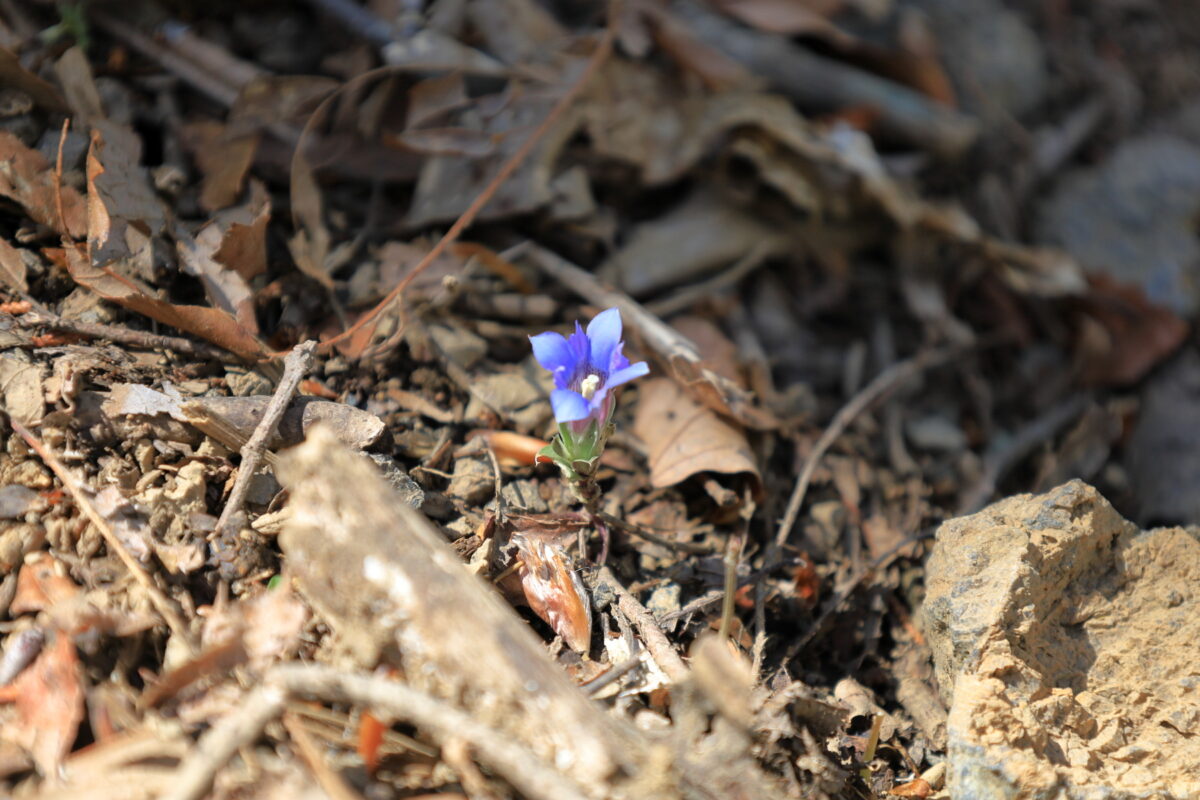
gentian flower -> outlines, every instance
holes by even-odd
[[[541,366],[552,373],[556,387],[551,394],[551,402],[557,422],[561,425],[566,424],[574,435],[585,434],[594,422],[601,431],[610,421],[615,404],[613,389],[650,372],[646,362],[631,363],[623,354],[622,325],[619,310],[614,307],[597,314],[584,330],[577,320],[574,333],[568,338],[550,331],[530,338],[535,358]]]

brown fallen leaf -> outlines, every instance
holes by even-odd
[[[191,152],[202,175],[201,190],[199,201],[204,210],[211,212],[223,209],[234,204],[240,196],[259,144],[260,134],[255,131],[246,133],[212,120],[205,120],[188,124],[184,127],[182,139],[184,144]]]
[[[32,555],[21,567],[18,575],[16,591],[9,610],[13,616],[29,613],[36,613],[60,603],[68,602],[78,596],[81,590],[66,574],[65,567],[48,552],[41,551]]]
[[[1121,283],[1102,273],[1089,276],[1090,288],[1086,296],[1079,301],[1081,312],[1078,337],[1078,351],[1083,364],[1083,380],[1091,385],[1128,385],[1138,380],[1179,347],[1187,337],[1190,325],[1172,311],[1149,301],[1140,287]]]
[[[77,654],[69,636],[60,631],[55,631],[33,664],[24,670],[12,685],[17,718],[15,723],[4,726],[0,736],[20,745],[29,752],[42,775],[49,777],[59,775],[59,769],[75,740],[85,712],[84,705],[85,693]]]
[[[59,112],[69,111],[67,105],[59,91],[52,85],[24,68],[15,53],[5,48],[0,48],[0,85],[23,92],[36,105],[44,111]]]
[[[52,166],[39,152],[27,147],[14,135],[6,131],[0,131],[0,195],[18,203],[34,221],[61,234],[77,239],[85,238],[88,227],[85,200],[77,190],[68,186],[61,186],[62,208],[62,221],[59,216],[56,203],[56,180]]]
[[[131,279],[124,277],[105,267],[93,266],[84,252],[66,242],[64,253],[68,270],[75,281],[103,298],[168,325],[203,338],[247,360],[255,361],[269,357],[270,353],[252,332],[243,327],[227,312],[217,309],[188,305],[176,305],[154,297]]]
[[[901,797],[915,798],[922,800],[933,793],[932,787],[924,778],[918,778],[907,783],[895,786],[888,790],[889,795]]]
[[[675,485],[698,473],[713,472],[728,474],[744,473],[751,475],[757,485],[761,481],[753,454],[742,431],[693,399],[674,381],[664,378],[653,378],[640,384],[638,403],[632,430],[647,446],[651,485],[657,488]]]
[[[131,128],[104,120],[95,120],[91,133],[91,142],[87,157],[87,182],[88,240],[89,256],[94,263],[107,264],[129,258],[149,259],[151,240],[162,233],[165,222],[164,211],[141,165],[142,145],[137,135]],[[134,226],[142,236],[127,236],[127,229]]]
[[[203,244],[192,238],[182,226],[177,226],[174,232],[181,266],[186,272],[198,278],[204,287],[207,298],[212,306],[229,314],[246,330],[253,333],[258,333],[253,293],[245,278],[239,273],[227,268],[215,259],[215,250],[219,243],[215,237],[209,237]],[[211,224],[206,230],[214,230]]]
[[[553,536],[517,533],[511,539],[517,548],[520,565],[519,572],[522,588],[530,608],[558,634],[568,646],[580,653],[587,653],[590,648],[592,618],[589,597],[569,555]]]
[[[26,278],[26,266],[21,250],[12,246],[6,239],[0,238],[0,283],[19,292],[28,292],[28,284]]]
[[[205,247],[211,247],[213,259],[248,281],[267,270],[267,255],[266,234],[272,211],[269,194],[260,182],[252,180],[249,200],[243,205],[217,213],[210,222],[197,233],[196,241]]]
[[[722,12],[737,19],[745,24],[765,32],[789,35],[816,34],[824,33],[833,27],[829,20],[845,4],[845,0],[715,0],[714,5]]]

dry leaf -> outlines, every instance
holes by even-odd
[[[512,536],[512,543],[516,545],[520,564],[519,573],[523,590],[530,608],[556,632],[574,651],[587,654],[590,648],[592,618],[589,597],[575,569],[571,558],[559,543],[549,537],[532,534],[517,533]]]
[[[65,568],[48,552],[42,551],[35,554],[21,567],[18,575],[16,592],[9,610],[12,615],[40,612],[60,603],[69,602],[79,595],[81,589],[65,574]]]
[[[244,205],[218,213],[197,235],[197,241],[204,244],[209,236],[216,239],[213,256],[216,261],[240,275],[248,281],[267,270],[267,253],[266,234],[272,211],[269,194],[260,182],[252,181],[249,201]]]
[[[69,636],[60,631],[54,633],[32,665],[24,670],[13,684],[18,722],[3,727],[3,736],[25,748],[33,758],[40,772],[47,777],[58,776],[61,764],[74,743],[85,712],[84,705],[85,693],[77,654]]]
[[[720,11],[762,31],[787,35],[816,34],[826,33],[833,27],[829,20],[844,4],[846,0],[715,0],[714,4]]]
[[[165,223],[163,207],[156,196],[141,164],[142,148],[141,141],[132,129],[104,120],[97,120],[91,132],[91,142],[87,157],[87,179],[89,192],[87,198],[89,256],[93,263],[106,265],[119,260],[141,255],[141,250],[148,250],[152,238],[161,234]],[[142,236],[133,237],[126,234],[129,226],[135,226]]]
[[[68,112],[67,105],[59,91],[53,86],[24,68],[15,53],[0,46],[0,85],[23,92],[40,108],[45,111],[58,112]]]
[[[258,148],[260,135],[256,132],[246,133],[229,130],[228,126],[215,121],[207,120],[188,124],[183,131],[183,142],[192,153],[198,167],[203,176],[199,201],[202,208],[210,212],[225,208],[235,203],[242,193],[246,178]]]
[[[0,237],[0,283],[19,292],[28,292],[28,285],[26,279],[26,266],[21,250],[12,246],[6,239]],[[0,48],[0,53],[5,52]]]
[[[75,281],[103,298],[156,320],[207,340],[247,360],[256,361],[270,356],[269,352],[258,340],[253,333],[242,326],[229,314],[221,310],[191,305],[176,305],[152,296],[135,282],[106,268],[93,266],[78,248],[67,246],[64,251],[68,270]]]
[[[50,163],[37,151],[27,147],[14,135],[6,131],[0,131],[0,195],[18,203],[34,221],[61,234],[80,240],[86,236],[88,226],[84,197],[70,186],[61,186],[62,207],[64,223],[60,223],[56,204],[55,175]]]
[[[214,256],[215,237],[210,237],[204,245],[194,239],[181,227],[177,226],[174,233],[181,266],[186,272],[198,278],[204,287],[207,298],[212,306],[231,315],[245,331],[257,334],[258,328],[252,291],[242,275],[218,263]],[[212,224],[205,230],[214,230]]]
[[[450,111],[463,107],[469,103],[462,74],[455,72],[444,76],[429,78],[418,82],[411,87],[408,93],[408,107],[405,122],[407,129],[419,128],[438,120]]]
[[[1187,337],[1190,325],[1168,308],[1150,302],[1140,287],[1121,283],[1105,275],[1097,274],[1090,277],[1090,291],[1080,302],[1082,309],[1079,339],[1079,351],[1084,364],[1084,381],[1094,385],[1127,385],[1135,382],[1179,347]]]
[[[24,354],[14,351],[0,353],[0,407],[17,420],[27,425],[35,425],[41,420],[45,409],[45,391],[43,385],[43,370],[41,365],[30,362]]]
[[[744,434],[736,427],[693,399],[671,379],[655,378],[640,383],[638,403],[632,431],[647,445],[651,485],[657,488],[675,485],[700,472],[714,472],[726,474],[745,473],[752,475],[757,483],[760,477],[752,452]]]

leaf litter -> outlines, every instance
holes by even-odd
[[[0,788],[21,796],[113,796],[262,797],[314,785],[334,797],[931,797],[946,792],[946,721],[923,633],[915,625],[931,531],[942,521],[994,498],[1082,475],[1133,512],[1185,523],[1193,437],[1174,437],[1163,415],[1189,418],[1191,252],[1158,141],[1186,150],[1186,86],[1164,99],[1155,68],[1197,59],[1181,40],[1153,55],[1129,46],[1123,79],[1171,133],[1143,132],[1132,117],[1102,133],[1093,113],[1064,118],[1037,94],[1086,98],[1120,116],[1102,60],[1063,29],[1127,35],[1102,9],[1073,9],[1032,28],[1006,10],[999,39],[1051,51],[1096,74],[1045,76],[1005,95],[1013,64],[987,61],[944,3],[781,2],[459,3],[441,1],[417,8],[347,2],[250,5],[227,14],[150,2],[153,13],[126,21],[101,9],[14,3],[0,11],[0,406],[0,700]],[[533,362],[527,337],[619,308],[630,361],[647,361],[652,375],[622,387],[612,433],[588,470],[595,497],[543,462],[557,434],[550,378]],[[1079,186],[1129,186],[1170,208],[1150,234],[1117,212],[1133,195],[1097,205],[1117,221],[1094,238]],[[304,340],[321,341],[304,381],[281,385],[283,356]],[[1011,124],[1001,125],[970,86],[996,87]],[[1163,483],[1150,453],[1167,448],[1177,476]],[[760,54],[817,78],[801,88]],[[1045,204],[1024,202],[1042,184],[1056,189]]]

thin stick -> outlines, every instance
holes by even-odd
[[[637,628],[650,654],[673,682],[681,682],[688,677],[689,670],[653,616],[615,577],[609,568],[603,566],[597,574],[597,582],[611,588],[617,596],[619,608]]]
[[[52,330],[105,340],[151,350],[158,349],[170,350],[183,355],[223,361],[240,361],[237,357],[220,348],[179,337],[166,336],[119,326],[69,320],[38,311],[24,314],[15,318],[17,324],[23,327],[44,327]]]
[[[362,800],[362,796],[352,788],[339,773],[329,766],[312,736],[305,728],[301,718],[291,711],[285,711],[282,718],[283,725],[294,742],[301,757],[324,792],[333,800]]]
[[[324,701],[355,703],[400,719],[419,728],[440,742],[459,739],[468,743],[481,762],[501,776],[522,794],[532,800],[584,800],[587,796],[579,786],[515,742],[512,738],[483,724],[456,708],[402,683],[385,678],[359,675],[316,664],[289,664],[275,667],[266,677],[266,684],[296,695],[315,697]],[[190,796],[170,800],[195,800]]]
[[[219,771],[237,751],[258,739],[267,725],[282,713],[287,699],[286,691],[278,685],[268,683],[251,691],[237,708],[223,717],[200,738],[195,748],[183,761],[170,784],[170,788],[159,800],[200,800],[208,794]]]
[[[315,341],[310,340],[296,346],[284,360],[284,373],[275,392],[254,432],[241,451],[242,459],[234,485],[217,525],[217,531],[226,535],[235,535],[243,518],[243,506],[250,487],[250,481],[262,461],[266,446],[293,397],[301,380],[311,367],[317,346]]]
[[[543,121],[524,143],[501,167],[495,176],[427,254],[416,264],[384,299],[352,326],[333,338],[324,341],[320,346],[321,352],[325,352],[352,336],[374,320],[395,302],[416,277],[426,270],[470,225],[503,184],[511,177],[531,153],[535,146],[554,126],[611,54],[619,12],[619,3],[613,2],[609,11],[609,22],[596,48],[579,78],[558,101]]]
[[[595,516],[609,526],[614,527],[652,543],[675,551],[699,555],[713,555],[714,549],[705,546],[684,542],[675,542],[653,533],[633,523],[602,511],[596,511]]]
[[[1001,479],[1022,459],[1038,447],[1052,438],[1059,430],[1079,417],[1086,409],[1091,397],[1086,394],[1075,394],[1047,410],[1024,426],[1001,448],[986,454],[980,476],[972,486],[963,492],[958,509],[958,515],[971,514],[981,509],[991,497]]]
[[[795,524],[802,504],[816,468],[824,454],[841,435],[855,418],[868,409],[883,396],[927,368],[943,363],[960,354],[961,348],[950,350],[924,352],[913,358],[893,364],[878,375],[837,412],[812,449],[799,474],[775,538],[775,547],[782,549]]]
[[[14,431],[18,433],[56,475],[70,494],[80,509],[101,534],[110,550],[117,555],[146,593],[151,603],[169,626],[173,634],[193,655],[196,651],[195,643],[180,610],[154,583],[149,574],[121,542],[106,519],[99,512],[91,501],[90,490],[36,437],[17,420],[11,418],[10,423]]]

